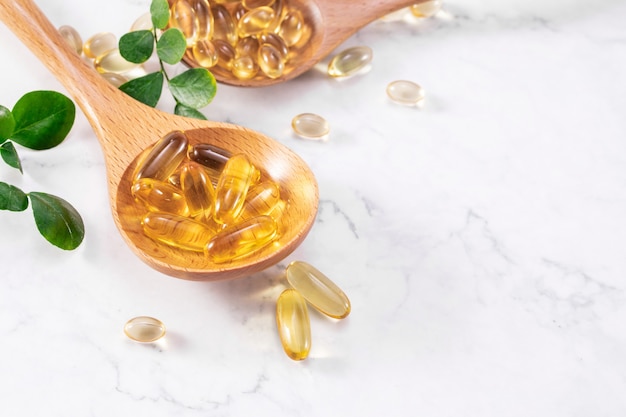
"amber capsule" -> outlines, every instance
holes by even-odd
[[[237,26],[237,30],[240,37],[253,36],[257,36],[267,29],[275,17],[275,11],[270,7],[265,6],[250,10],[243,15],[238,21]]]
[[[237,45],[238,37],[236,24],[228,10],[222,4],[217,4],[211,8],[212,14],[213,14],[214,24],[213,39],[220,39],[225,41],[234,46]]]
[[[118,48],[114,48],[97,57],[94,61],[94,66],[99,73],[117,73],[119,74],[128,72],[138,67],[138,64],[130,62],[123,58]]]
[[[258,183],[251,187],[248,192],[240,215],[241,219],[245,219],[261,215],[266,215],[272,212],[277,204],[281,201],[280,196],[280,189],[278,184],[273,181],[267,180]]]
[[[249,56],[241,56],[233,60],[232,67],[232,72],[238,79],[245,80],[254,78],[258,72],[259,67],[255,59]]]
[[[442,0],[432,0],[412,5],[409,8],[411,12],[415,17],[422,18],[426,18],[431,17],[437,14],[441,8],[442,4]]]
[[[285,7],[285,0],[275,0],[270,6],[274,12],[275,17],[267,29],[267,32],[271,32],[275,33],[277,32],[281,22],[287,11],[287,7]]]
[[[325,275],[310,264],[300,261],[294,261],[289,264],[286,269],[286,277],[291,286],[295,289],[313,306],[322,313],[334,318],[341,319],[349,315],[351,309],[351,305],[349,299],[341,289]]]
[[[295,289],[286,289],[280,295],[277,301],[276,310],[276,319],[279,337],[285,353],[293,360],[302,360],[307,358],[311,347],[311,331],[310,322],[307,305],[305,300]]]
[[[266,76],[272,79],[276,79],[283,75],[285,68],[284,59],[280,52],[271,44],[264,44],[259,47],[257,61],[260,69]]]
[[[278,31],[278,33],[288,47],[297,44],[300,40],[303,34],[304,28],[304,20],[300,11],[294,9],[287,12],[281,22]]]
[[[94,35],[89,38],[85,42],[83,46],[83,51],[86,57],[94,59],[113,49],[117,48],[117,40],[116,36],[112,33],[108,32],[103,32]]]
[[[199,26],[199,21],[196,12],[190,3],[186,0],[176,0],[170,8],[170,12],[169,27],[177,28],[182,32],[186,39],[187,47],[192,47],[198,38]]]
[[[272,242],[277,235],[277,224],[275,220],[268,216],[258,216],[233,224],[222,229],[214,236],[210,240],[206,246],[205,251],[206,256],[214,263],[222,263],[241,258],[252,254],[265,247]]]
[[[182,191],[188,206],[190,216],[195,217],[199,216],[209,218],[212,214],[215,197],[215,192],[207,171],[202,165],[189,161],[182,166],[180,173],[180,180]]]
[[[227,161],[232,155],[230,152],[222,148],[206,143],[200,143],[194,145],[189,152],[189,158],[195,162],[199,163],[207,168],[212,179],[216,182]]]
[[[248,56],[254,58],[257,56],[259,49],[259,41],[256,37],[248,36],[239,40],[235,49],[237,53],[237,56]]]
[[[174,214],[157,212],[149,212],[142,218],[142,226],[145,234],[149,237],[165,244],[182,249],[200,252],[204,250],[207,243],[215,234],[215,230],[210,227],[206,224],[187,217]]]
[[[231,71],[233,66],[233,62],[236,56],[236,52],[234,47],[226,41],[219,39],[213,39],[212,41],[216,49],[218,56],[217,66],[225,69]]]
[[[78,55],[82,55],[83,43],[82,38],[76,29],[71,26],[67,25],[62,26],[57,29],[61,35],[68,44]]]
[[[205,68],[210,68],[217,64],[219,56],[216,48],[212,41],[203,39],[204,40],[198,40],[192,47],[192,54],[196,62],[201,66]]]
[[[169,183],[149,178],[141,178],[133,183],[131,190],[133,197],[142,203],[149,211],[164,212],[185,216],[189,213],[186,201],[181,190]]]
[[[214,22],[213,15],[211,11],[211,6],[208,0],[190,0],[191,7],[195,12],[197,19],[197,40],[211,39],[213,35],[214,27]]]
[[[215,192],[215,197],[214,218],[217,223],[222,224],[231,224],[240,215],[249,188],[258,172],[245,155],[238,154],[231,157],[226,163],[218,181]]]
[[[156,143],[147,155],[141,160],[136,169],[134,175],[134,181],[143,178],[151,178],[164,181],[176,170],[180,163],[184,160],[187,153],[189,143],[185,134],[181,131],[172,131],[166,135]]]
[[[260,44],[269,44],[276,48],[280,54],[283,61],[287,60],[289,49],[285,42],[281,37],[274,33],[263,33],[258,37]]]
[[[139,316],[131,319],[124,325],[124,334],[131,339],[138,342],[147,343],[156,341],[164,336],[166,332],[165,325],[159,320],[155,318],[146,316]]]
[[[238,3],[234,10],[231,10],[231,15],[232,15],[235,22],[238,22],[241,18],[248,10],[244,7],[242,3]]]
[[[354,74],[362,70],[372,61],[373,55],[372,49],[364,45],[343,50],[332,58],[328,65],[328,74],[333,77],[346,77]]]

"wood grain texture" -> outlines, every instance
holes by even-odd
[[[55,28],[31,0],[0,0],[0,19],[42,61],[64,86],[88,119],[99,141],[105,157],[110,203],[114,220],[123,238],[136,255],[153,268],[166,274],[183,279],[206,281],[237,278],[261,271],[285,258],[303,241],[313,224],[319,203],[317,183],[311,170],[299,156],[281,144],[262,134],[236,125],[185,118],[151,108],[133,99],[108,83],[91,67],[71,50]],[[212,264],[201,254],[185,252],[158,244],[145,236],[138,221],[141,211],[130,196],[130,177],[135,167],[138,156],[164,135],[173,130],[184,130],[192,143],[210,143],[236,153],[244,153],[258,167],[280,184],[283,199],[289,203],[281,223],[281,235],[275,243],[254,255],[226,264]]]

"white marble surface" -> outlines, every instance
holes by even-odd
[[[20,149],[24,164],[23,176],[0,163],[0,179],[31,191],[47,191],[65,197],[83,214],[87,238],[78,250],[66,253],[49,245],[36,232],[31,213],[0,212],[0,416],[275,416],[586,417],[625,416],[626,404],[626,1],[448,0],[444,15],[418,24],[402,21],[372,23],[342,46],[368,45],[375,51],[371,71],[340,83],[315,70],[290,83],[265,89],[239,89],[220,85],[216,100],[204,110],[209,118],[236,123],[261,131],[298,152],[309,163],[319,181],[321,203],[317,221],[304,243],[284,263],[255,276],[230,282],[202,283],[178,280],[153,271],[134,256],[120,239],[108,211],[102,153],[82,113],[68,138],[58,149],[38,153]],[[353,303],[353,312],[345,321],[333,321],[312,313],[313,344],[309,359],[294,363],[281,351],[274,318],[275,299],[285,284],[280,275],[287,261],[295,259],[314,263],[344,289]],[[38,0],[55,25],[71,24],[86,37],[101,30],[122,34],[148,6],[148,0],[112,0],[105,2]],[[0,104],[10,107],[27,90],[63,88],[3,25],[0,29]],[[164,321],[169,333],[162,343],[140,346],[121,333],[125,321],[136,315],[152,315]],[[290,118],[301,112],[316,112],[327,118],[333,129],[328,143],[300,141],[290,132]],[[387,82],[406,78],[424,85],[428,98],[423,109],[396,106],[384,96]]]

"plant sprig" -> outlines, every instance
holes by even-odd
[[[21,161],[14,143],[33,150],[43,150],[52,148],[60,144],[70,131],[75,119],[75,105],[70,99],[60,93],[52,91],[32,91],[19,98],[12,110],[0,105],[0,156],[10,166],[23,172]],[[62,249],[73,250],[80,245],[84,237],[84,224],[80,215],[74,207],[64,199],[51,194],[40,192],[32,192],[26,193],[16,186],[0,181],[0,209],[17,212],[26,210],[31,205],[36,226],[41,235],[52,244]]]
[[[178,28],[168,27],[170,12],[168,0],[152,0],[150,8],[151,19],[153,26],[152,30],[138,30],[124,34],[119,41],[119,49],[123,58],[130,62],[140,64],[146,62],[156,52],[159,63],[159,70],[131,80],[120,86],[121,90],[139,101],[152,107],[156,106],[160,100],[163,88],[166,82],[176,103],[174,113],[180,115],[202,119],[207,118],[198,110],[210,104],[216,93],[216,81],[212,73],[205,68],[192,68],[172,78],[167,74],[164,64],[174,65],[180,63],[187,49],[187,43],[184,35]]]

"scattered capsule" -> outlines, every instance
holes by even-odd
[[[256,184],[250,188],[247,194],[240,216],[241,219],[246,219],[262,215],[267,215],[273,211],[277,204],[282,201],[280,197],[280,188],[276,182],[267,180]]]
[[[85,41],[83,48],[83,52],[87,58],[95,59],[118,46],[116,37],[113,33],[107,32],[103,32],[94,35]]]
[[[238,21],[237,26],[237,30],[240,37],[253,36],[257,36],[267,29],[272,22],[275,16],[274,10],[270,7],[265,6],[250,10],[243,15]]]
[[[192,54],[196,62],[200,65],[206,68],[210,68],[216,65],[219,57],[218,52],[213,42],[209,40],[198,40],[192,47]]]
[[[152,20],[150,12],[146,12],[136,19],[131,26],[130,29],[131,32],[135,31],[144,30],[152,30],[153,26]]]
[[[156,341],[163,337],[166,333],[165,325],[159,320],[155,318],[146,316],[140,316],[131,319],[124,325],[124,334],[131,339],[138,342],[147,343]]]
[[[386,91],[389,98],[398,103],[406,105],[418,105],[424,98],[425,94],[421,86],[411,81],[403,80],[397,80],[388,84]]]
[[[211,8],[214,20],[214,24],[213,39],[220,39],[225,41],[234,46],[237,44],[238,38],[236,24],[228,10],[223,5],[219,4]]]
[[[268,216],[259,216],[253,218],[247,219],[226,227],[218,232],[210,240],[206,246],[205,253],[210,260],[215,263],[223,263],[229,261],[238,259],[252,254],[263,248],[272,242],[277,235],[278,226],[275,220]]]
[[[178,28],[182,32],[185,37],[188,47],[192,47],[198,38],[198,31],[199,21],[195,10],[187,0],[177,0],[170,6],[170,12],[169,27]]]
[[[300,40],[303,34],[304,26],[304,20],[300,11],[295,9],[287,12],[284,17],[280,25],[278,33],[284,41],[287,46],[291,46],[297,44]]]
[[[207,243],[215,234],[215,230],[206,224],[187,217],[169,213],[153,212],[149,212],[143,218],[141,223],[145,234],[149,237],[165,244],[182,249],[200,252],[204,250]]]
[[[259,68],[253,57],[247,56],[241,56],[233,60],[232,67],[232,72],[238,79],[245,80],[254,78],[258,72]]]
[[[303,360],[307,358],[311,347],[311,331],[310,322],[307,305],[305,300],[295,289],[286,289],[280,295],[277,301],[276,310],[276,319],[279,337],[285,353],[293,360]]]
[[[118,48],[115,48],[99,56],[94,61],[94,67],[101,73],[126,73],[138,67],[138,64],[130,62],[123,58]]]
[[[268,77],[272,79],[275,79],[283,75],[285,67],[283,57],[276,47],[270,44],[262,44],[258,51],[258,65],[262,72]]]
[[[286,267],[286,277],[291,286],[296,290],[313,306],[322,313],[334,318],[341,319],[349,315],[351,309],[351,305],[349,299],[341,289],[325,275],[310,264],[300,261],[293,261]]]
[[[212,41],[216,49],[218,56],[217,66],[225,69],[231,71],[233,66],[233,62],[236,56],[236,52],[233,46],[229,43],[223,40],[215,39]]]
[[[189,210],[184,196],[181,190],[169,183],[149,178],[141,178],[133,183],[131,190],[133,197],[142,203],[150,211],[171,213],[183,216],[188,215]]]
[[[143,178],[151,178],[164,181],[173,173],[185,157],[187,153],[189,143],[187,138],[182,131],[172,131],[166,135],[154,145],[150,152],[146,155],[138,165],[134,174],[134,181]]]
[[[200,216],[204,218],[209,218],[212,214],[215,197],[215,192],[207,171],[202,165],[189,161],[182,166],[180,173],[180,181],[183,195],[184,195],[189,211],[189,215],[193,217]]]
[[[415,17],[422,18],[426,18],[431,17],[437,14],[440,10],[442,6],[442,0],[431,0],[425,2],[411,5],[409,8],[411,12]]]
[[[82,54],[83,47],[83,43],[82,38],[76,29],[69,25],[65,25],[58,28],[58,30],[61,35],[68,44],[78,55]]]
[[[240,215],[249,188],[258,172],[245,155],[238,154],[231,157],[226,163],[217,183],[215,194],[214,220],[220,224],[226,224],[233,223],[236,218]]]
[[[373,56],[372,49],[366,46],[357,46],[344,50],[333,57],[328,65],[328,74],[333,77],[345,77],[350,76],[362,70],[371,63]]]
[[[292,119],[292,127],[295,133],[304,138],[309,139],[322,140],[326,139],[330,131],[329,123],[321,116],[313,113],[304,113],[296,116]]]
[[[114,86],[119,88],[122,85],[128,81],[128,78],[121,74],[120,74],[105,72],[106,73],[101,73],[101,76]]]

